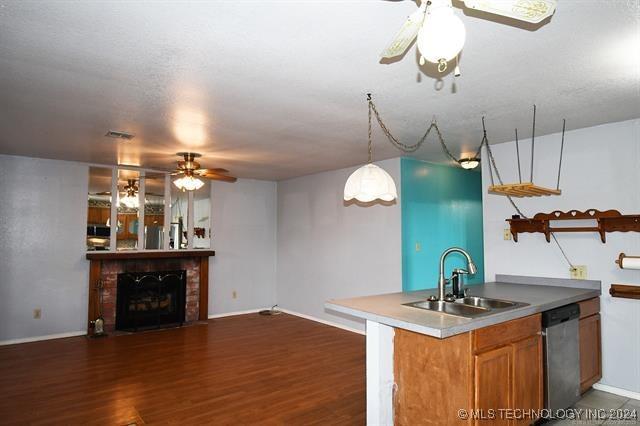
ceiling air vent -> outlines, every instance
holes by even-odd
[[[107,137],[119,139],[130,140],[134,138],[133,134],[122,131],[114,131],[110,130],[104,135]]]

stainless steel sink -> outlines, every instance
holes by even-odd
[[[508,301],[481,297],[471,296],[456,300],[456,303],[468,305],[489,309],[501,309],[513,307],[518,306],[519,303],[517,302]]]
[[[407,306],[467,318],[473,318],[518,308],[529,304],[518,302],[471,296],[463,298],[455,301],[456,302],[436,301],[425,300],[403,304]]]
[[[489,313],[491,311],[486,308],[478,307],[460,303],[440,301],[430,301],[420,301],[404,304],[407,306],[444,313],[452,315],[470,318]]]

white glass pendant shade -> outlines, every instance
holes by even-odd
[[[374,164],[370,163],[359,168],[350,175],[345,185],[344,192],[344,200],[348,201],[355,199],[361,202],[371,202],[376,200],[391,201],[395,200],[397,197],[396,185],[391,176],[385,170]]]
[[[417,46],[422,57],[428,61],[434,63],[438,63],[443,60],[448,61],[456,57],[463,47],[465,42],[466,32],[463,22],[454,12],[451,6],[446,5],[430,9],[417,36]]]
[[[179,189],[185,191],[193,191],[201,188],[205,183],[201,180],[192,176],[184,176],[179,178],[174,181],[174,185]]]

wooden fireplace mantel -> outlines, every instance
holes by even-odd
[[[201,257],[208,257],[215,256],[215,251],[211,250],[174,250],[170,251],[131,251],[109,252],[90,252],[86,253],[86,259],[91,260],[118,260],[141,259],[155,259],[178,258]]]
[[[198,319],[203,321],[208,319],[209,268],[209,257],[215,256],[215,251],[211,250],[173,250],[171,251],[138,251],[104,252],[90,252],[86,253],[86,257],[90,262],[89,281],[88,332],[89,336],[93,334],[93,328],[92,323],[98,317],[100,310],[99,292],[101,287],[101,275],[103,262],[112,262],[132,260],[144,260],[177,259],[194,258],[198,259],[199,275],[199,290]]]

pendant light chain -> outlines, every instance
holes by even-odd
[[[368,163],[372,163],[372,106],[371,108],[372,103],[370,99],[370,94],[367,96],[369,97],[368,114]]]
[[[413,145],[404,144],[394,137],[383,122],[375,105],[369,96],[368,100],[369,106],[369,117],[371,123],[371,110],[375,115],[376,119],[381,129],[389,141],[397,148],[406,153],[412,153],[418,150],[426,140],[432,129],[435,129],[440,143],[443,150],[447,156],[457,163],[458,161],[456,157],[451,153],[446,145],[440,130],[435,120],[433,120],[431,124],[422,137]],[[481,148],[478,148],[478,155],[479,153]]]

